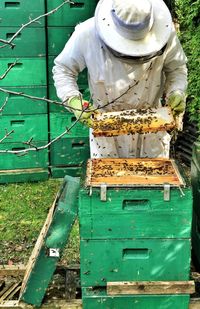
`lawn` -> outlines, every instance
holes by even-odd
[[[21,263],[26,264],[48,213],[48,211],[51,206],[63,180],[51,179],[43,182],[32,183],[0,185],[0,264],[12,264]],[[64,252],[62,260],[62,264],[69,263],[77,263],[79,259],[79,240],[78,223],[76,223],[72,231],[68,246]]]

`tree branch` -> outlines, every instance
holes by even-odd
[[[15,66],[18,61],[18,59],[13,63],[11,64],[2,76],[0,76],[0,80],[3,80],[14,66]]]
[[[0,113],[3,111],[8,102],[9,97],[7,96],[3,104],[0,109]]]
[[[65,106],[65,101],[63,102],[61,102],[53,100],[48,99],[44,97],[39,97],[28,95],[22,92],[11,91],[3,88],[1,87],[0,86],[0,91],[7,94],[11,94],[13,95],[20,96],[33,100],[40,101],[44,101],[44,102],[56,104],[61,106]]]
[[[0,46],[0,48],[3,48],[9,45],[13,48],[15,47],[15,44],[12,44],[12,42],[24,28],[28,27],[30,24],[38,22],[41,18],[48,16],[56,12],[67,3],[74,3],[69,0],[65,0],[62,4],[57,7],[49,12],[39,16],[32,20],[31,20],[25,24],[21,26],[18,30],[10,39],[11,40],[5,41],[7,40],[0,39],[0,43],[4,43],[4,45]]]
[[[9,132],[6,131],[8,130],[5,130],[6,132],[5,136],[0,140],[0,144],[2,142],[7,138],[13,133],[14,133],[14,130],[13,130]]]
[[[0,150],[0,153],[20,154],[24,154],[29,152],[32,151],[36,151],[43,150],[47,148],[54,143],[60,139],[65,135],[69,133],[72,129],[78,122],[80,119],[82,115],[82,113],[79,118],[68,128],[62,133],[58,136],[45,145],[39,147],[35,146],[32,142],[33,139],[31,137],[28,142],[23,142],[23,144],[26,144],[32,147],[30,148],[29,148],[21,150],[15,150],[17,151],[11,150]],[[0,139],[0,143],[6,138],[8,137],[8,132],[5,137],[1,140]],[[14,130],[10,132],[9,131],[9,135],[14,132]]]

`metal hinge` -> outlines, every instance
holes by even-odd
[[[107,199],[107,185],[105,184],[101,184],[100,191],[100,200],[102,201],[106,201]]]
[[[170,184],[164,184],[164,201],[170,201]]]

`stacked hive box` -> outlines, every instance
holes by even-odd
[[[191,176],[193,192],[193,235],[192,239],[193,241],[192,246],[196,263],[199,271],[200,267],[200,142],[195,142],[193,147],[193,151],[191,167]]]
[[[106,190],[103,178],[103,168],[97,171],[102,179],[102,187],[98,188],[98,184],[81,189],[79,203],[79,210],[81,245],[81,280],[83,303],[84,308],[88,309],[109,308],[115,308],[119,309],[130,308],[138,309],[149,308],[188,309],[189,303],[189,295],[142,295],[142,290],[140,295],[124,295],[110,296],[107,292],[107,282],[137,281],[182,281],[189,280],[190,264],[190,241],[192,209],[192,197],[190,188],[183,188],[182,192],[178,187],[170,187],[170,199],[165,200],[163,188],[150,185],[146,187],[142,185],[130,188],[127,184],[115,186],[107,184]],[[106,163],[107,174],[112,175],[113,169]],[[125,161],[123,166],[128,166]]]
[[[0,57],[1,64],[0,75],[4,74],[11,64],[17,60],[16,64],[10,71],[4,79],[0,80],[0,87],[10,91],[24,93],[32,96],[47,97],[46,76],[46,58],[45,27],[44,18],[40,18],[40,22],[34,23],[20,31],[13,42],[16,46],[12,49],[8,46],[1,49]],[[22,96],[0,92],[1,107],[7,101],[6,105],[2,110],[0,116],[0,140],[4,138],[7,133],[14,131],[9,136],[0,143],[0,150],[12,150],[19,151],[31,147],[23,143],[31,140],[31,144],[37,147],[47,144],[48,140],[48,119],[46,102],[32,100]],[[20,155],[5,153],[0,153],[0,182],[10,182],[32,180],[40,180],[48,178],[48,153],[46,149],[42,151],[33,151]],[[14,0],[4,1],[2,0],[0,4],[0,39],[9,40],[18,30],[22,25],[39,16],[45,13],[45,0],[40,0],[33,2],[24,0],[12,1]]]
[[[47,23],[48,27],[47,31],[48,33],[48,76],[49,98],[58,101],[56,94],[55,88],[53,84],[52,73],[53,62],[56,56],[61,52],[74,30],[76,24],[93,16],[97,1],[95,0],[79,0],[74,3],[66,4],[54,14],[48,17]],[[66,174],[75,176],[80,174],[82,162],[86,160],[89,156],[89,140],[88,136],[89,134],[88,129],[80,124],[76,124],[69,134],[64,135],[60,140],[52,144],[50,150],[50,158],[51,172],[53,177],[62,177]],[[70,113],[65,109],[52,103],[49,108],[50,130],[50,139],[52,140],[58,136],[68,128],[70,128],[76,120],[72,113]],[[88,88],[87,81],[87,73],[85,69],[84,71],[80,73],[78,81],[79,89],[83,94],[83,96],[86,100],[85,94]],[[55,8],[60,4],[60,0],[47,0],[47,12]]]

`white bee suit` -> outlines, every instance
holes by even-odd
[[[75,27],[75,31],[60,54],[55,60],[55,65],[53,69],[53,76],[58,97],[63,101],[72,96],[80,94],[77,85],[77,76],[83,69],[87,67],[88,73],[89,86],[94,106],[97,107],[113,102],[98,111],[117,111],[152,107],[156,107],[160,106],[160,99],[164,92],[166,96],[170,93],[175,90],[185,91],[187,86],[187,79],[186,58],[178,39],[174,30],[171,35],[163,54],[154,58],[146,63],[138,63],[134,60],[119,58],[113,55],[100,39],[96,31],[94,18],[92,18]],[[169,151],[170,135],[166,132],[142,134],[126,135],[115,137],[103,137],[93,138],[92,129],[90,131],[90,146],[92,158],[113,157],[169,157]]]

